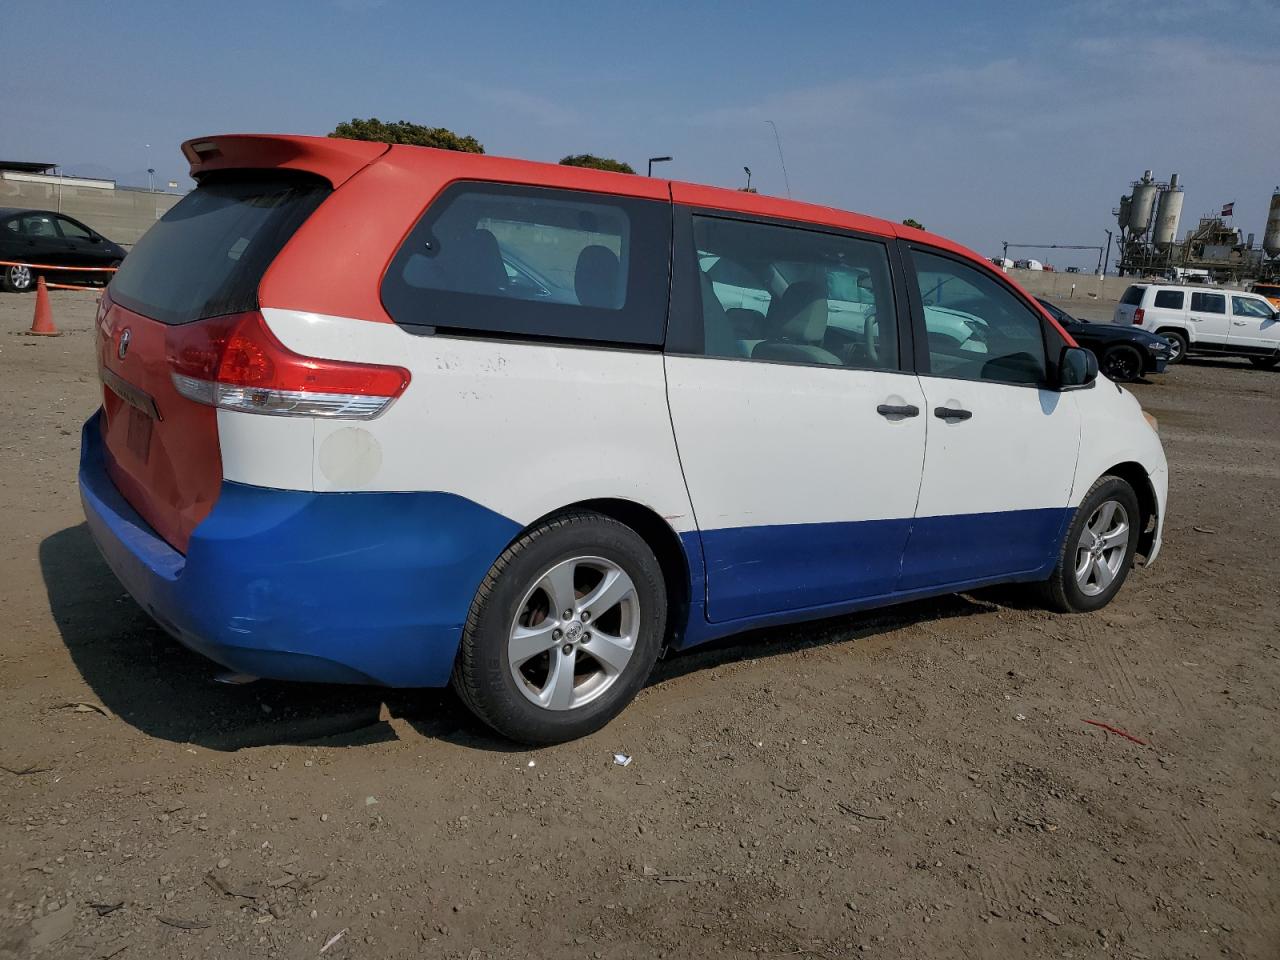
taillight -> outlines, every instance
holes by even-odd
[[[256,311],[175,329],[168,348],[172,383],[181,395],[195,402],[231,410],[270,415],[370,419],[379,416],[404,391],[410,380],[409,371],[397,366],[319,359],[293,353],[277,340]]]
[[[1134,310],[1133,319],[1133,325],[1140,325],[1144,322],[1145,312],[1144,308],[1138,308]]]

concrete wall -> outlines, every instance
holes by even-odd
[[[161,216],[181,199],[181,195],[132,190],[77,186],[0,179],[0,207],[9,207],[60,211],[87,224],[110,239],[128,248]]]
[[[1115,302],[1134,279],[1109,276],[1099,279],[1096,274],[1071,274],[1063,272],[1048,272],[1019,269],[1010,269],[1007,274],[1030,293],[1057,301],[1062,300],[1064,305],[1072,299],[1072,286],[1075,285],[1074,299],[1097,299]]]

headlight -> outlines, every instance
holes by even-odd
[[[1159,355],[1167,353],[1169,349],[1167,345],[1155,342],[1148,342],[1146,346],[1147,349],[1150,353]]]
[[[1143,413],[1143,417],[1154,432],[1159,433],[1158,426],[1158,419],[1144,410]]]

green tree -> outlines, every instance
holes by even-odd
[[[907,218],[902,221],[903,225],[909,226],[917,229],[924,230],[925,228],[923,224],[913,218]]]
[[[485,152],[482,144],[473,137],[459,135],[443,127],[434,128],[401,120],[396,122],[384,122],[375,117],[366,119],[354,118],[350,121],[339,123],[329,137],[368,141],[425,146],[442,149],[481,154]]]
[[[590,168],[612,172],[634,174],[635,170],[627,163],[610,158],[600,157],[590,154],[569,155],[558,161],[562,165]]]

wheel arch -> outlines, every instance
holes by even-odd
[[[1191,328],[1183,324],[1166,322],[1157,326],[1153,332],[1157,335],[1160,335],[1171,332],[1180,334],[1189,343],[1194,343],[1196,339]]]
[[[680,535],[667,520],[651,508],[634,501],[617,498],[596,498],[566,504],[537,518],[512,539],[512,543],[529,530],[560,514],[576,511],[591,511],[611,518],[635,531],[652,550],[662,571],[668,598],[667,636],[663,642],[672,643],[683,631],[694,589],[694,561],[689,557]]]
[[[1138,499],[1141,516],[1141,524],[1137,550],[1144,558],[1148,556],[1157,536],[1158,512],[1158,503],[1156,493],[1146,469],[1140,464],[1134,461],[1125,461],[1116,464],[1104,471],[1103,476],[1112,475],[1124,480],[1130,485]]]

